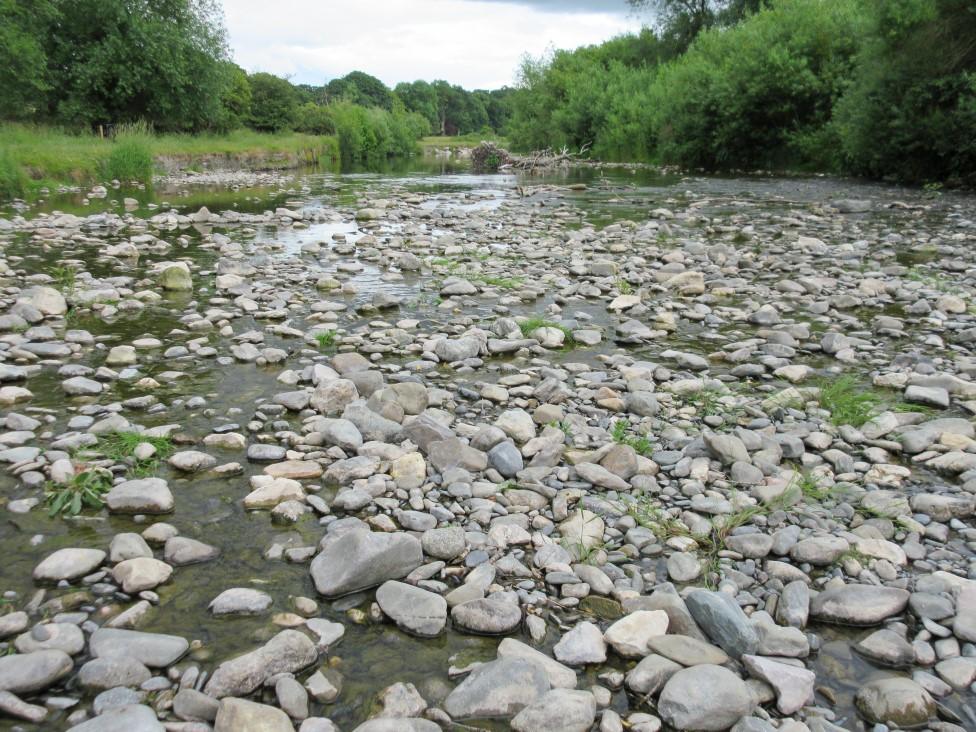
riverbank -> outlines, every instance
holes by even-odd
[[[171,173],[176,171],[221,168],[259,170],[274,170],[300,167],[339,159],[339,140],[334,136],[322,136],[294,133],[269,134],[242,129],[222,135],[138,135],[137,152],[148,156],[154,173]],[[115,141],[85,134],[74,134],[53,128],[4,125],[0,127],[0,199],[28,196],[42,188],[55,188],[65,185],[91,185],[120,177],[119,165],[111,160],[119,145]]]

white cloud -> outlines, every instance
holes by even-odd
[[[555,4],[465,0],[341,0],[326,2],[310,0],[224,0],[224,10],[234,59],[248,71],[265,71],[290,77],[293,82],[319,84],[357,69],[372,74],[391,86],[402,81],[444,79],[468,88],[494,88],[514,82],[516,68],[523,53],[539,56],[549,47],[568,48],[591,44],[640,27],[639,20],[626,13],[624,0],[574,4],[569,10],[552,10]],[[587,10],[579,5],[602,6],[603,10]]]

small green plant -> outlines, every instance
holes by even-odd
[[[51,274],[55,281],[55,286],[65,296],[70,295],[74,291],[76,284],[76,272],[73,268],[64,266],[59,266],[52,269]]]
[[[632,294],[633,288],[630,283],[623,279],[617,279],[616,283],[616,287],[618,291],[621,295],[625,295]]]
[[[318,345],[319,351],[326,351],[334,347],[337,339],[337,334],[335,330],[328,330],[315,333],[314,338]]]
[[[803,494],[804,498],[819,502],[829,499],[833,496],[833,492],[830,487],[825,486],[821,486],[817,478],[812,473],[806,472],[798,472],[794,479],[796,486]]]
[[[572,437],[572,431],[569,422],[563,421],[554,420],[546,424],[547,426],[556,428],[562,431],[566,437]]]
[[[695,406],[698,413],[701,417],[713,416],[717,415],[722,411],[721,407],[723,406],[720,400],[725,394],[720,389],[713,387],[706,387],[698,391],[690,394],[688,401]],[[734,412],[738,410],[733,409],[728,411]]]
[[[634,437],[628,434],[628,421],[620,419],[614,422],[611,428],[610,434],[614,442],[630,446],[639,454],[645,456],[649,456],[652,451],[650,442],[646,436]]]
[[[103,496],[112,489],[112,473],[103,468],[90,467],[79,472],[66,484],[49,484],[46,490],[45,500],[49,516],[77,516],[85,508],[100,509],[104,504]]]

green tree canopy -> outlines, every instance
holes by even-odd
[[[327,96],[330,101],[343,100],[366,107],[377,107],[390,111],[393,104],[393,95],[383,82],[377,78],[360,71],[354,71],[341,78],[333,79],[326,87]]]
[[[59,121],[88,124],[146,119],[161,129],[197,129],[208,126],[218,115],[220,97],[225,78],[221,64],[228,57],[221,13],[214,0],[55,0],[56,13],[51,26],[42,30],[42,44],[46,52],[48,80],[53,88],[47,103],[49,115]]]
[[[256,129],[264,131],[277,131],[290,128],[294,122],[299,100],[299,96],[295,88],[288,80],[268,73],[258,72],[249,77],[251,96],[250,124]]]

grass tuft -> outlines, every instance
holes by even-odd
[[[151,477],[157,473],[160,460],[164,459],[173,453],[175,449],[171,439],[167,437],[151,437],[137,432],[119,432],[105,435],[99,439],[99,451],[108,458],[118,462],[127,461],[132,463],[128,474],[134,478]],[[156,452],[150,459],[137,460],[133,454],[137,446],[142,443],[148,443],[155,448]]]
[[[319,331],[313,336],[318,345],[320,351],[327,351],[335,346],[337,338],[337,333],[335,330]]]
[[[639,454],[646,457],[650,455],[652,451],[651,443],[646,436],[634,437],[627,432],[629,424],[626,420],[618,419],[613,424],[611,430],[611,436],[614,442],[630,446]]]
[[[818,385],[820,390],[819,401],[821,406],[830,412],[832,423],[839,426],[846,424],[857,428],[862,426],[886,404],[883,397],[869,388],[864,388],[853,375],[846,375],[839,378],[821,380]]]

